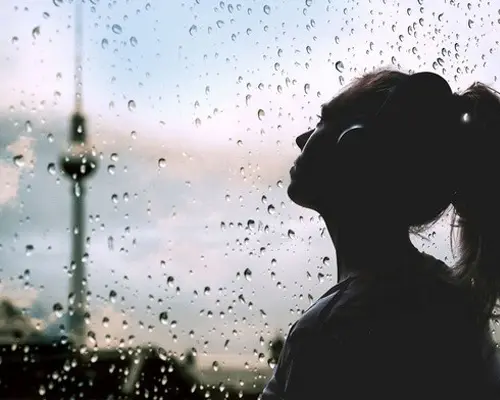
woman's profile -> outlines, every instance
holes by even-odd
[[[446,80],[435,74],[426,72],[410,74],[384,69],[363,75],[322,108],[317,127],[297,137],[296,142],[301,151],[290,172],[289,198],[295,203],[318,212],[326,225],[336,251],[338,284],[329,290],[292,325],[273,375],[261,396],[261,400],[322,399],[473,399],[500,398],[495,381],[497,377],[495,347],[489,325],[500,291],[500,233],[494,206],[500,203],[495,174],[499,166],[496,141],[500,128],[500,101],[494,90],[477,82],[460,95],[453,93]],[[410,233],[420,231],[438,220],[452,205],[459,228],[459,263],[451,269],[441,261],[418,250],[410,241]]]

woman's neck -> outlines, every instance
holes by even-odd
[[[423,257],[411,242],[407,228],[392,228],[384,227],[381,222],[377,223],[370,221],[364,221],[357,224],[352,222],[339,226],[338,222],[324,218],[328,230],[336,250],[338,275],[338,283],[351,275],[374,275],[396,271],[410,265],[416,260]]]

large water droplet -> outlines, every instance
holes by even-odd
[[[138,43],[138,41],[136,37],[134,36],[130,37],[130,40],[129,40],[132,47],[136,47]]]
[[[288,236],[288,238],[293,239],[295,238],[295,232],[293,230],[289,229],[287,234]]]
[[[32,125],[30,121],[28,119],[25,123],[25,130],[27,133],[31,133],[32,131]]]
[[[342,73],[344,69],[344,66],[342,61],[338,61],[335,63],[335,67],[338,72]]]
[[[25,246],[25,252],[26,256],[31,256],[31,254],[32,254],[34,250],[34,246],[30,244],[29,244]]]
[[[160,158],[158,161],[158,167],[161,168],[165,168],[166,164],[166,162],[165,158]]]
[[[35,40],[40,34],[40,26],[35,26],[37,27],[33,28],[32,32],[32,36]]]
[[[159,318],[160,322],[164,325],[166,325],[168,320],[168,313],[164,311],[159,314]]]
[[[264,5],[263,10],[265,14],[269,15],[271,13],[271,9],[269,5]]]
[[[19,167],[23,167],[25,164],[25,160],[23,155],[17,155],[13,157],[13,161],[16,166]]]
[[[197,26],[193,24],[189,29],[189,33],[192,37],[193,36],[197,33]]]
[[[112,290],[111,290],[109,294],[109,299],[113,304],[114,302],[115,304],[117,295],[116,291]]]
[[[107,48],[109,43],[107,39],[105,38],[103,38],[101,42],[101,46],[104,50],[105,49]]]
[[[259,109],[257,113],[257,115],[259,119],[260,120],[261,120],[265,117],[265,113],[264,110],[260,109]]]
[[[219,369],[219,363],[216,361],[215,360],[212,364],[212,368],[214,371],[218,371]]]
[[[128,105],[129,112],[130,111],[135,111],[136,107],[136,104],[134,100],[129,100]]]
[[[247,281],[251,281],[252,277],[252,271],[248,268],[247,267],[244,271],[244,276]]]
[[[51,175],[55,175],[56,173],[56,168],[55,163],[49,163],[47,166],[47,172]]]
[[[59,303],[55,303],[53,306],[53,311],[55,314],[57,318],[61,318],[63,314],[63,306]]]
[[[120,25],[116,24],[115,23],[112,27],[112,31],[116,34],[121,34],[122,32],[122,27]]]

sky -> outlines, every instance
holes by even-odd
[[[260,365],[256,354],[266,351],[265,345],[279,330],[284,334],[304,309],[336,282],[335,253],[318,215],[293,204],[286,197],[289,167],[298,153],[293,136],[314,125],[319,107],[361,73],[383,66],[409,71],[426,70],[441,73],[457,91],[477,80],[496,86],[498,63],[498,11],[491,2],[470,3],[449,1],[329,1],[309,0],[220,2],[216,1],[120,1],[88,0],[84,2],[83,106],[87,116],[89,137],[99,154],[99,171],[89,183],[87,215],[90,330],[95,332],[99,346],[152,341],[180,353],[192,346],[198,350],[200,363],[210,365],[214,359],[227,366]],[[4,87],[0,102],[0,216],[4,227],[0,232],[0,274],[2,294],[15,300],[42,327],[60,324],[53,304],[67,305],[70,246],[70,187],[54,166],[66,146],[69,116],[74,105],[73,44],[73,2],[68,0],[40,1],[1,2],[0,7],[0,75]],[[449,227],[445,219],[426,233],[428,240],[414,239],[420,248],[450,262]],[[158,318],[161,312],[169,313],[166,325]]]

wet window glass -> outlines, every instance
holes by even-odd
[[[0,212],[2,224],[0,243],[1,332],[0,368],[3,376],[20,369],[33,381],[36,394],[85,393],[84,397],[130,394],[187,393],[216,396],[257,396],[271,376],[289,328],[313,302],[337,282],[335,255],[322,219],[315,212],[298,207],[287,198],[288,172],[299,151],[294,136],[316,126],[321,106],[355,78],[382,65],[407,72],[425,70],[441,74],[459,91],[476,80],[496,85],[499,11],[496,2],[369,1],[321,0],[279,1],[204,1],[17,0],[0,4],[2,94],[0,98]],[[421,249],[452,263],[448,215],[413,240]],[[15,379],[0,379],[2,393],[20,393]]]

